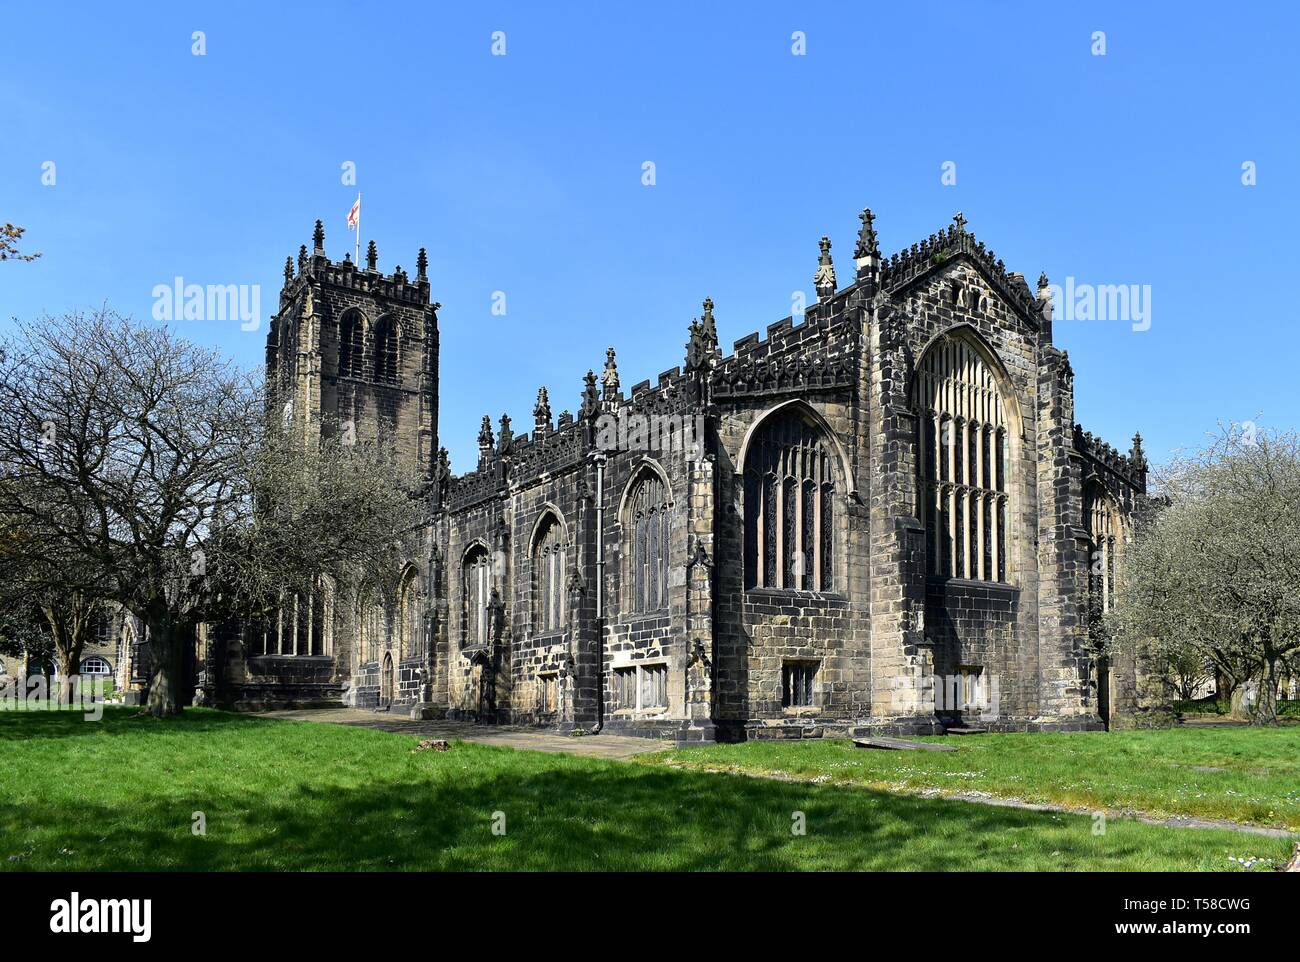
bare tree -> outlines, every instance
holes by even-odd
[[[166,328],[138,326],[109,312],[20,324],[0,366],[0,521],[31,534],[49,553],[76,561],[78,585],[92,581],[102,596],[119,602],[144,622],[153,659],[147,708],[158,717],[177,714],[189,682],[181,673],[197,625],[268,605],[281,588],[304,584],[322,570],[344,579],[361,564],[395,564],[396,547],[423,519],[413,480],[403,477],[381,446],[305,445],[300,437],[267,428],[260,380],[212,351],[179,338]]]
[[[1120,638],[1146,645],[1158,664],[1207,664],[1233,688],[1233,713],[1259,723],[1275,723],[1278,688],[1288,666],[1300,653],[1300,439],[1295,435],[1226,429],[1201,452],[1178,459],[1159,474],[1159,486],[1168,503],[1151,522],[1136,529],[1135,543],[1123,558],[1122,595],[1111,626]]]

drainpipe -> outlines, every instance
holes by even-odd
[[[603,727],[603,643],[605,562],[604,555],[604,475],[605,459],[604,455],[598,455],[595,460],[596,472],[596,516],[595,533],[596,541],[595,632],[596,636],[595,657],[597,685],[596,696],[597,717],[594,733],[599,733]]]

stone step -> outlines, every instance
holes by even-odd
[[[853,740],[855,747],[896,750],[918,750],[948,752],[953,752],[959,750],[954,746],[935,743],[922,742],[896,738],[882,737],[877,736],[869,738],[857,738]]]
[[[956,726],[945,729],[945,734],[962,735],[970,735],[987,733],[988,729],[977,727],[958,727]]]

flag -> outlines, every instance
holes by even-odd
[[[357,199],[347,215],[347,224],[349,229],[357,229],[359,225],[359,221],[361,200],[359,193]]]

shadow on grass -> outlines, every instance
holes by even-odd
[[[721,775],[458,743],[450,751],[411,753],[414,737],[200,711],[166,722],[131,717],[130,709],[113,711],[98,725],[52,714],[25,717],[19,727],[0,719],[0,763],[17,775],[0,785],[0,869],[23,870],[732,870],[1225,869],[1228,855],[1285,856],[1285,842],[1112,822],[1104,837],[1092,835],[1090,819],[896,795],[864,789]],[[125,737],[58,745],[63,736],[85,734],[87,729]],[[206,836],[192,834],[194,812],[205,814]]]
[[[266,722],[253,716],[206,710],[188,710],[178,717],[164,720],[155,718],[135,707],[107,705],[100,720],[87,719],[85,711],[80,709],[40,710],[0,710],[0,741],[18,742],[46,738],[62,738],[86,735],[136,735],[146,732],[187,734],[212,734],[243,725],[258,725]]]

